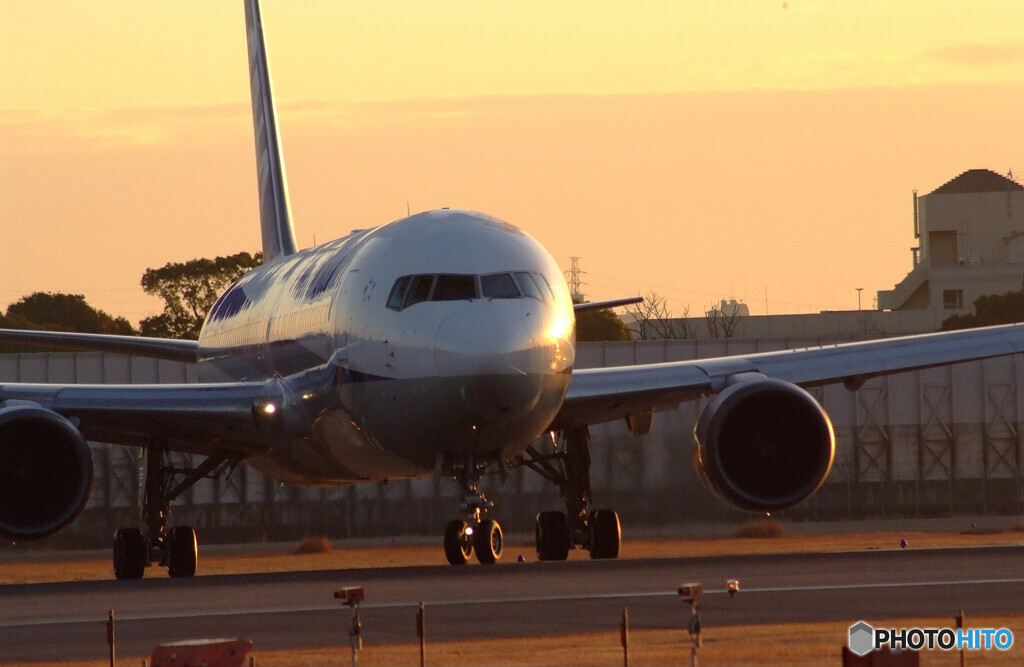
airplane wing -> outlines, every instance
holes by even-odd
[[[604,301],[576,303],[573,304],[574,312],[577,313],[613,308],[643,302],[644,298],[640,296],[636,296]]]
[[[631,417],[647,412],[675,408],[684,400],[717,393],[734,382],[760,377],[778,380],[803,387],[810,387],[842,382],[854,390],[872,377],[954,363],[1024,352],[1024,323],[959,331],[928,334],[804,349],[645,365],[574,370],[565,402],[550,428],[555,430]]]
[[[306,407],[287,404],[290,394],[280,377],[262,381],[208,384],[144,385],[0,384],[0,485],[5,495],[0,507],[0,535],[13,540],[37,539],[53,533],[74,520],[88,500],[93,478],[93,465],[88,440],[156,449],[146,460],[160,479],[149,491],[160,492],[168,502],[197,480],[224,466],[233,466],[250,456],[268,452],[277,438],[301,431],[308,423],[288,419],[286,406],[300,412]],[[178,451],[205,456],[205,461],[193,467],[167,467],[161,452]],[[307,381],[327,382],[325,373],[309,373],[292,385],[308,390]],[[184,477],[175,486],[176,474]]]
[[[277,379],[259,382],[139,385],[0,384],[0,413],[31,409],[35,406],[51,411],[70,421],[87,440],[142,447],[150,445],[154,436],[161,438],[172,450],[209,455],[226,449],[242,455],[258,452],[266,440],[266,405],[281,406],[282,394]]]
[[[45,331],[0,329],[0,343],[22,344],[72,350],[108,352],[174,361],[195,362],[198,350],[198,341],[139,337],[131,336]]]

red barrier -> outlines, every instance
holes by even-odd
[[[150,663],[151,667],[243,667],[247,662],[248,655],[253,644],[252,640],[232,639],[200,639],[162,644],[155,649],[151,656]]]

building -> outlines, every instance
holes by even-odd
[[[1024,187],[1013,180],[988,170],[976,169],[964,172],[927,195],[919,197],[914,193],[914,234],[919,243],[912,251],[912,270],[892,290],[878,291],[878,307],[883,310],[920,310],[941,311],[945,316],[973,311],[973,303],[978,297],[1021,289],[1024,275]]]

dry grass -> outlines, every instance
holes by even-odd
[[[822,623],[816,624],[765,625],[705,629],[697,658],[705,665],[741,666],[804,665],[838,664],[842,647],[847,641],[848,623]],[[623,665],[623,653],[618,628],[610,628],[607,633],[524,639],[502,639],[428,644],[426,654],[429,665],[454,665],[469,664],[524,667],[553,665],[578,666]],[[688,634],[682,630],[630,631],[630,665],[688,664],[692,645]],[[351,654],[348,646],[335,646],[317,650],[259,651],[258,641],[253,652],[258,667],[304,667],[347,664]],[[365,646],[359,657],[359,665],[419,665],[419,647],[413,644],[394,646]],[[968,651],[967,661],[969,665],[1022,664],[1022,650],[1016,647],[1009,651]],[[1007,627],[1018,637],[1024,637],[1024,616],[1002,617],[978,617],[971,618],[971,627]],[[878,620],[878,626],[905,627],[951,627],[953,618]],[[959,665],[959,654],[955,652],[927,651],[921,653],[921,664],[926,666]],[[140,664],[144,656],[124,656],[119,659],[120,664]],[[48,665],[66,667],[71,663],[20,663],[26,667]],[[108,664],[103,660],[75,664],[97,667]]]
[[[785,529],[782,523],[778,521],[769,519],[762,519],[744,524],[736,528],[734,532],[734,537],[741,538],[776,539],[785,536]]]
[[[331,544],[326,536],[305,537],[290,553],[292,555],[304,555],[311,554],[330,553],[332,550]]]

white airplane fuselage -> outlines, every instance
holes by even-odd
[[[505,460],[534,442],[552,422],[567,392],[574,359],[575,320],[570,296],[560,269],[546,250],[522,230],[485,215],[449,209],[423,213],[276,259],[244,276],[225,292],[208,314],[199,339],[201,381],[280,379],[281,399],[303,417],[246,461],[276,479],[314,485],[432,475],[445,455],[480,461]]]

